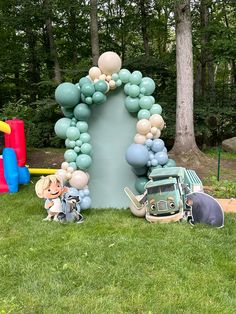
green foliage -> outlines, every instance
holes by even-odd
[[[236,182],[234,181],[226,180],[222,180],[218,181],[216,176],[211,176],[211,177],[207,179],[208,183],[211,187],[212,193],[214,197],[219,198],[235,198],[236,196]]]
[[[183,223],[151,224],[142,219],[133,217],[128,210],[101,209],[84,211],[85,221],[83,225],[50,223],[41,221],[47,215],[43,207],[43,201],[37,198],[34,191],[34,184],[21,187],[19,194],[3,194],[0,199],[1,214],[0,227],[0,279],[0,312],[5,313],[94,313],[98,314],[111,313],[187,313],[194,308],[194,313],[234,313],[235,305],[235,264],[236,216],[228,213],[225,218],[225,227],[220,230],[201,225],[194,227]]]
[[[11,119],[15,117],[23,120],[25,124],[25,129],[27,145],[29,147],[45,147],[49,146],[56,147],[62,147],[62,142],[55,136],[54,129],[55,122],[60,118],[60,115],[58,107],[52,99],[46,99],[34,103],[34,107],[28,105],[25,101],[21,100],[15,103],[9,103],[3,107],[0,111],[0,115],[2,120]]]

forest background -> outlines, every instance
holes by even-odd
[[[53,130],[55,122],[63,115],[55,101],[54,94],[56,86],[61,82],[68,81],[77,83],[82,76],[86,76],[90,67],[96,63],[96,52],[114,51],[122,57],[122,67],[131,70],[139,70],[146,76],[152,77],[156,84],[155,99],[163,108],[163,116],[168,126],[162,136],[168,148],[172,147],[175,135],[176,87],[176,59],[174,1],[162,0],[158,1],[146,0],[129,1],[119,0],[102,1],[60,0],[21,0],[0,0],[0,21],[1,25],[0,40],[0,112],[1,120],[15,117],[22,118],[25,122],[28,147],[64,147],[64,142],[57,138]],[[194,124],[196,141],[200,148],[218,145],[222,140],[236,135],[236,2],[232,0],[202,0],[200,1],[191,1],[194,70]],[[94,38],[93,26],[98,27],[98,39]]]

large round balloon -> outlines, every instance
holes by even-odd
[[[108,87],[107,83],[103,80],[98,80],[94,85],[96,91],[98,91],[103,93],[107,92]]]
[[[76,119],[81,120],[88,120],[90,116],[91,112],[90,108],[85,103],[81,103],[77,105],[74,109],[74,115]]]
[[[136,112],[139,111],[140,107],[139,106],[139,98],[133,98],[129,96],[127,98],[126,96],[125,102],[125,106],[128,111],[132,113],[132,112]]]
[[[64,156],[65,161],[70,162],[74,162],[76,160],[77,156],[76,152],[72,149],[69,149],[65,151]]]
[[[98,60],[98,66],[102,72],[106,74],[107,75],[111,75],[116,72],[119,72],[121,68],[121,60],[117,53],[111,51],[107,51],[100,56]]]
[[[142,119],[138,121],[136,126],[137,132],[143,135],[146,135],[149,131],[150,133],[151,128],[151,124],[149,120],[145,119]]]
[[[70,185],[75,188],[80,189],[84,188],[88,183],[88,177],[86,173],[80,170],[73,171],[71,179],[69,181]]]
[[[152,127],[156,127],[160,129],[161,131],[164,127],[165,123],[161,115],[159,114],[154,114],[149,118],[150,124],[151,122]]]
[[[61,84],[56,88],[55,93],[55,98],[57,102],[58,103],[63,107],[68,108],[72,108],[77,104],[78,104],[80,97],[80,90],[74,84],[67,82]]]
[[[100,69],[99,68],[94,66],[95,67],[90,68],[89,73],[90,78],[93,80],[98,79],[101,74],[102,74]]]
[[[90,166],[92,162],[92,158],[89,155],[85,154],[80,154],[76,159],[76,163],[79,168],[83,170],[87,170]]]
[[[147,149],[144,145],[140,144],[131,144],[128,148],[126,152],[126,159],[129,164],[135,168],[144,167],[147,163],[149,159],[149,153]]]
[[[155,154],[155,158],[158,162],[158,164],[163,166],[164,165],[168,162],[168,156],[166,152],[158,152]]]
[[[70,126],[72,120],[68,118],[63,118],[59,119],[56,123],[54,127],[55,132],[58,137],[62,139],[66,139],[67,138],[66,133],[67,130]]]
[[[80,135],[80,132],[78,128],[74,126],[72,126],[68,128],[66,132],[66,134],[67,138],[71,141],[75,141],[79,139]],[[72,143],[71,146],[73,146],[74,148],[75,144],[74,142],[74,147]]]
[[[92,96],[94,94],[95,90],[94,85],[91,83],[86,83],[81,87],[81,91],[85,97]]]
[[[152,94],[154,92],[155,88],[155,83],[152,79],[148,77],[143,77],[145,78],[142,78],[141,82],[139,86],[140,86],[140,90],[142,94],[147,95],[147,96]]]
[[[131,75],[130,71],[126,69],[121,69],[119,72],[119,77],[123,84],[124,83],[128,83],[129,81],[129,79]]]

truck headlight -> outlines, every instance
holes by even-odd
[[[173,202],[169,202],[169,206],[171,209],[175,209],[175,203]]]

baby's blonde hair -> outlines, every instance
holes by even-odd
[[[49,187],[51,183],[52,183],[56,184],[58,181],[63,188],[63,179],[58,175],[49,175],[47,176],[42,176],[39,181],[38,180],[35,186],[35,189],[36,193],[39,198],[44,198],[43,193],[43,191]]]

